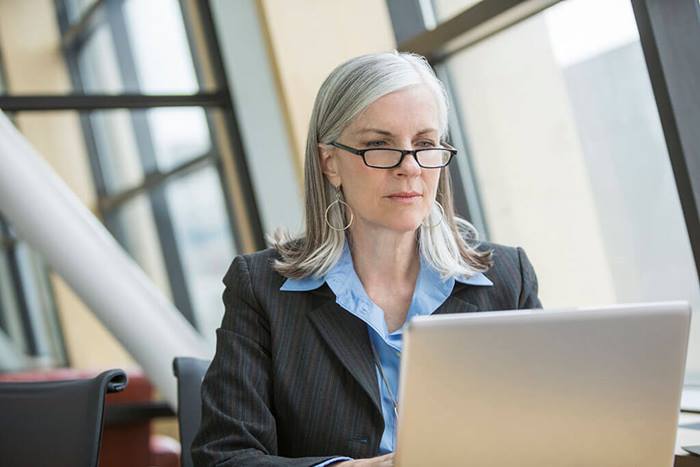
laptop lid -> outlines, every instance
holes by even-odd
[[[656,467],[672,465],[690,322],[690,309],[688,303],[672,302],[547,311],[525,310],[419,317],[410,322],[405,337],[401,374],[396,461],[399,466],[473,465],[481,467],[515,465],[522,467],[537,466],[619,466]]]

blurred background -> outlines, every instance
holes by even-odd
[[[699,80],[683,81],[691,88],[679,91],[672,86],[690,71],[678,67],[682,60],[664,60],[664,53],[689,37],[684,28],[699,27],[700,18],[664,11],[671,3],[700,10],[698,0],[653,1],[605,0],[526,1],[412,0],[0,0],[0,108],[214,351],[215,330],[223,314],[221,279],[234,256],[265,248],[265,235],[280,226],[298,232],[302,227],[302,167],[307,127],[316,91],[327,74],[341,62],[360,54],[397,49],[427,54],[450,93],[451,140],[460,153],[451,166],[457,208],[489,241],[524,247],[538,274],[541,300],[546,307],[567,307],[664,300],[688,300],[696,311],[700,305],[696,260],[700,248],[693,159],[699,159],[686,128],[698,120],[699,109],[659,105],[684,93],[700,95]],[[139,363],[32,246],[14,232],[12,222],[0,215],[0,373],[62,367],[90,370],[112,367],[139,368]],[[700,385],[700,321],[692,328],[686,384]],[[27,205],[26,210],[40,217],[42,207]]]

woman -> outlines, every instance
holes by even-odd
[[[202,426],[192,448],[196,465],[391,465],[394,450],[402,328],[415,315],[540,307],[534,271],[522,249],[476,243],[475,229],[454,215],[447,166],[457,151],[446,144],[447,110],[445,90],[423,58],[412,54],[383,53],[357,57],[337,67],[324,82],[315,101],[307,142],[305,168],[306,232],[301,238],[278,236],[272,249],[236,258],[225,277],[225,315],[217,336],[217,352],[202,385]]]

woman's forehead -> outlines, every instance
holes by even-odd
[[[391,136],[401,133],[410,132],[417,135],[431,132],[438,132],[439,120],[438,106],[434,95],[427,86],[413,86],[383,96],[376,100],[356,116],[346,130],[356,136],[373,133],[377,135]]]

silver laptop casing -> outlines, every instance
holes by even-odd
[[[690,308],[686,302],[671,302],[556,311],[524,310],[419,317],[411,322],[405,335],[401,372],[396,462],[398,466],[518,466],[653,467],[672,466],[690,323]]]

